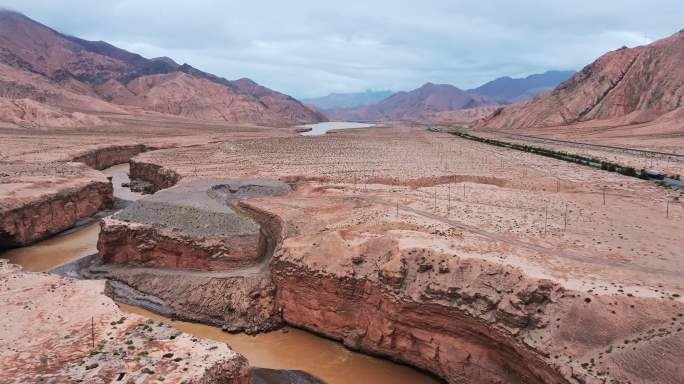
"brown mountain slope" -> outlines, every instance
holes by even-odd
[[[162,113],[203,120],[282,126],[323,121],[324,117],[319,113],[288,96],[259,85],[245,86],[245,80],[233,82],[196,69],[186,64],[180,65],[167,58],[147,59],[139,55],[120,49],[105,42],[93,42],[61,34],[22,15],[11,11],[0,11],[0,77],[2,81],[1,97],[9,99],[26,98],[45,104],[56,114],[55,108],[85,112],[139,113],[141,108]]]
[[[357,120],[365,121],[370,120],[418,120],[439,112],[460,110],[495,104],[495,102],[477,94],[471,94],[451,85],[427,83],[419,88],[408,92],[399,92],[373,105],[357,108],[338,110],[330,115],[336,119]]]
[[[684,91],[684,32],[679,32],[669,37],[655,42],[649,45],[633,48],[624,48],[605,54],[553,90],[521,106],[514,106],[498,110],[491,116],[479,122],[477,126],[508,129],[565,125],[595,120],[606,120],[605,125],[630,124],[651,121],[682,106],[682,98]]]
[[[247,78],[243,78],[231,82],[233,86],[242,92],[252,95],[264,104],[268,108],[275,110],[279,115],[289,116],[292,120],[302,121],[309,119],[312,112],[318,121],[327,121],[324,115],[316,110],[315,108],[299,102],[290,96],[270,89],[259,84]],[[305,109],[300,108],[303,105]]]

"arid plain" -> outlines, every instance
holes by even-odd
[[[684,375],[684,182],[683,31],[643,46],[609,51],[579,71],[551,71],[517,79],[502,77],[467,92],[448,84],[426,83],[417,89],[393,93],[371,104],[320,112],[316,107],[247,79],[228,80],[166,57],[146,58],[102,41],[90,41],[63,34],[17,12],[0,11],[0,382],[343,384],[517,383],[522,384],[680,384]],[[315,134],[336,124],[331,118],[372,122]]]
[[[33,135],[8,135],[2,152],[35,165],[38,159],[50,185],[74,176],[85,185],[102,178],[93,171],[55,176],[53,172],[76,158],[99,169],[123,161],[130,161],[132,179],[143,179],[157,190],[214,179],[217,186],[229,180],[275,180],[286,183],[292,191],[280,196],[246,195],[229,204],[256,218],[276,244],[256,268],[235,268],[232,273],[242,279],[220,303],[236,308],[228,317],[204,294],[182,297],[183,288],[200,284],[191,277],[178,281],[184,271],[203,270],[197,251],[175,253],[177,267],[165,272],[153,258],[130,259],[130,249],[169,249],[163,242],[179,242],[180,247],[201,248],[214,235],[209,223],[205,234],[175,226],[170,235],[161,224],[152,225],[145,244],[135,243],[140,226],[128,218],[123,225],[103,224],[112,237],[100,245],[100,252],[113,255],[109,267],[94,267],[95,272],[159,299],[174,317],[257,331],[288,323],[343,342],[346,346],[416,366],[452,382],[564,382],[602,382],[607,378],[628,381],[678,382],[684,319],[681,252],[684,215],[680,190],[661,187],[655,183],[532,154],[463,139],[448,133],[427,131],[423,126],[393,123],[304,137],[289,129],[235,128],[229,133],[180,133],[136,140],[123,134],[108,138],[109,145],[98,144],[76,131],[40,139],[40,146]],[[52,191],[34,195],[13,187],[2,199],[27,207],[56,194]],[[3,175],[11,187],[33,181],[40,174],[21,172]],[[647,365],[638,363],[655,352],[663,357]],[[190,217],[184,209],[173,213],[179,222]],[[174,279],[180,290],[167,291],[168,277]],[[127,293],[120,290],[113,297],[125,302]],[[682,166],[673,159],[672,170]],[[12,275],[26,280],[30,274]],[[129,150],[145,146],[144,152]]]

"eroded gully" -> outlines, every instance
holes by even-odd
[[[168,322],[180,330],[195,336],[227,343],[235,350],[246,357],[252,366],[277,369],[300,370],[313,374],[330,384],[344,384],[352,381],[357,384],[436,384],[437,380],[412,368],[385,360],[350,351],[337,342],[323,338],[302,330],[289,327],[276,331],[251,336],[244,334],[231,334],[224,332],[218,327],[169,319],[141,308],[120,304],[121,308],[125,311]],[[43,272],[97,252],[96,246],[99,232],[99,223],[93,222],[78,227],[51,238],[26,247],[18,248],[1,253],[0,257],[8,258],[11,262],[22,266],[25,270]],[[128,181],[128,164],[119,164],[101,171],[112,177],[115,197],[127,201],[139,199],[141,195],[120,186]]]

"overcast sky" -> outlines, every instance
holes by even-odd
[[[190,1],[94,0],[0,0],[0,5],[20,12],[61,32],[91,40],[103,40],[147,57],[168,56],[180,63],[186,62],[200,69],[231,79],[248,77],[267,86],[300,98],[324,95],[331,92],[350,92],[368,89],[410,90],[426,82],[449,83],[467,89],[500,76],[521,76],[553,69],[579,69],[608,50],[645,44],[684,28],[684,5],[681,0],[501,0],[497,1],[423,0],[350,0],[336,1],[314,0],[194,0]]]

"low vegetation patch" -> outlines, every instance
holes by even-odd
[[[637,170],[635,168],[608,161],[580,155],[522,144],[513,143],[492,139],[475,136],[464,132],[451,132],[452,134],[465,139],[479,142],[500,147],[512,149],[579,164],[599,168],[606,171],[618,173],[627,176],[648,180],[652,179],[645,169]],[[676,180],[680,179],[680,175],[672,175],[668,177]]]

